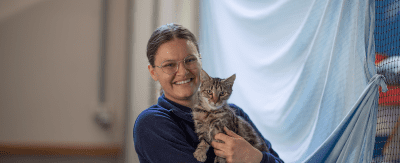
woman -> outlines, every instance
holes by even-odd
[[[151,76],[154,80],[159,82],[163,90],[163,95],[158,99],[158,103],[143,111],[136,120],[133,131],[134,143],[140,162],[144,163],[149,162],[153,163],[158,162],[198,162],[193,155],[199,141],[194,130],[194,123],[191,116],[191,109],[194,105],[198,88],[200,84],[200,76],[201,64],[200,55],[197,42],[194,35],[188,29],[176,24],[168,24],[160,27],[154,31],[148,42],[147,49],[147,55],[149,62],[148,68]],[[208,152],[206,162],[213,162],[215,155],[226,158],[227,162],[243,162],[247,163],[252,162],[262,163],[273,162],[283,162],[272,148],[270,142],[264,139],[269,148],[270,153],[263,153],[253,147],[241,137],[229,130],[225,128],[227,135],[220,133],[214,136],[216,140],[221,140],[226,143],[212,142]],[[239,107],[232,105],[236,110],[239,116],[241,116],[251,124],[257,131],[261,135],[249,118]]]

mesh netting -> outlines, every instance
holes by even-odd
[[[374,162],[400,162],[400,84],[399,80],[400,62],[400,32],[399,28],[400,22],[400,0],[376,0],[376,22],[375,33],[376,55],[376,64],[378,73],[385,76],[389,91],[385,93],[380,91],[379,105],[377,118],[376,140],[373,157]]]

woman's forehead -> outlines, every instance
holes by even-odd
[[[193,42],[185,39],[175,39],[173,40],[165,43],[160,46],[155,57],[155,60],[163,61],[166,60],[181,60],[183,59],[189,55],[193,55],[198,56],[196,47]]]
[[[192,41],[187,40],[186,45],[188,50],[192,52],[192,54],[193,52],[195,56],[197,54],[198,56],[198,51],[196,46],[195,45]]]

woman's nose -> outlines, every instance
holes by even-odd
[[[188,71],[184,65],[184,62],[182,62],[178,64],[177,76],[178,75],[185,75],[189,72]]]

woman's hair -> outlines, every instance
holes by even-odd
[[[149,40],[147,46],[147,57],[150,64],[150,65],[154,67],[155,57],[156,53],[158,49],[162,44],[177,38],[184,39],[191,41],[196,47],[197,51],[200,55],[199,49],[196,38],[195,37],[193,33],[192,33],[187,29],[182,26],[177,24],[171,23],[172,24],[168,24],[161,26],[154,31]]]

